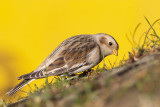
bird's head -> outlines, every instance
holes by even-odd
[[[100,47],[101,51],[101,53],[105,56],[113,54],[117,56],[118,56],[118,52],[119,46],[116,40],[111,36],[107,34],[103,33],[98,33],[100,34],[94,34],[96,35],[96,39]]]

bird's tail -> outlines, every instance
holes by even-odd
[[[17,92],[19,90],[34,80],[35,79],[26,79],[22,81],[12,89],[8,92],[5,94],[9,94],[7,95],[11,96]]]

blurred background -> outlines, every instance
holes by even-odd
[[[17,81],[17,77],[23,74],[28,73],[32,71],[38,67],[41,63],[62,41],[72,36],[81,34],[85,34],[106,33],[112,35],[118,42],[120,46],[119,54],[118,58],[114,56],[110,56],[104,59],[109,67],[108,61],[115,62],[115,60],[119,61],[126,55],[129,53],[127,52],[133,49],[126,37],[126,34],[130,35],[130,31],[132,33],[139,22],[143,23],[141,26],[140,30],[137,31],[137,40],[144,31],[149,28],[149,26],[143,16],[145,16],[152,22],[159,18],[160,18],[159,9],[160,11],[160,1],[158,0],[106,0],[2,0],[0,2],[0,98],[4,99],[8,99],[11,101],[15,101],[19,96],[23,97],[27,95],[25,92],[32,91],[34,90],[34,84],[40,87],[45,81],[45,79],[37,80],[30,84],[31,88],[27,86],[21,90],[26,91],[24,92],[19,92],[12,97],[8,97],[4,94],[8,91],[21,81]],[[50,80],[54,79],[52,76]]]

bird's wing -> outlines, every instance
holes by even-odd
[[[93,56],[89,53],[95,54],[91,51],[93,51],[97,48],[99,48],[97,44],[94,40],[94,39],[89,36],[90,37],[84,36],[80,36],[78,37],[72,37],[72,39],[70,39],[62,44],[63,46],[64,44],[65,48],[59,52],[57,56],[58,56],[54,61],[42,69],[39,69],[41,70],[35,72],[31,72],[31,73],[20,76],[18,79],[34,79],[43,78],[47,76],[58,75],[60,75],[66,72],[70,73],[70,74],[74,73],[81,72],[90,68],[94,66],[94,64],[88,62],[87,60],[89,56]]]

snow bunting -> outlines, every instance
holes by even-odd
[[[37,69],[30,73],[22,75],[23,76],[18,77],[18,80],[23,79],[20,83],[7,93],[8,95],[12,95],[15,93],[27,84],[28,84],[34,80],[36,79],[45,78],[47,74],[47,76],[59,76],[65,73],[69,74],[70,75],[85,71],[93,67],[102,61],[104,55],[104,57],[105,57],[112,54],[117,55],[118,55],[118,52],[119,46],[115,39],[111,36],[107,34],[103,33],[98,33],[100,34],[84,35],[79,35],[71,37],[62,42],[40,65]]]

